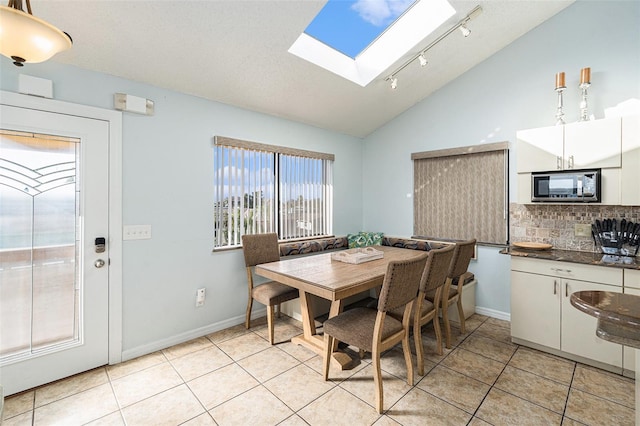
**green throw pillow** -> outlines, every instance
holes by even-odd
[[[349,245],[349,248],[354,248],[365,247],[375,245],[381,245],[382,243],[383,233],[369,232],[360,232],[357,234],[348,234],[347,237]]]

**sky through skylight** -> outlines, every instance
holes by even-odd
[[[301,33],[288,51],[297,56],[359,85],[365,87],[393,64],[413,49],[438,27],[455,14],[455,9],[445,0],[329,0],[305,32]]]
[[[416,1],[414,0],[329,0],[326,4],[306,29],[305,33],[338,51],[354,59]]]

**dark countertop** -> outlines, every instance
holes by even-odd
[[[582,264],[587,264],[601,266],[640,270],[640,257],[630,257],[607,255],[599,253],[552,249],[544,250],[538,250],[522,249],[510,246],[500,251],[501,254],[505,254],[513,256],[568,262]]]
[[[571,304],[579,310],[597,318],[598,322],[596,333],[602,339],[640,349],[640,296],[604,291],[580,291],[572,294],[570,300]]]

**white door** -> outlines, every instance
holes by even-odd
[[[0,306],[0,381],[7,395],[109,363],[109,245],[105,243],[104,250],[96,244],[109,242],[109,125],[107,121],[2,105],[0,111]]]

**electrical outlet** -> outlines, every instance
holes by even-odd
[[[574,236],[586,237],[590,237],[591,235],[591,229],[592,229],[590,224],[574,224]]]
[[[205,288],[201,288],[197,290],[196,301],[196,307],[199,307],[204,305],[205,301]]]

